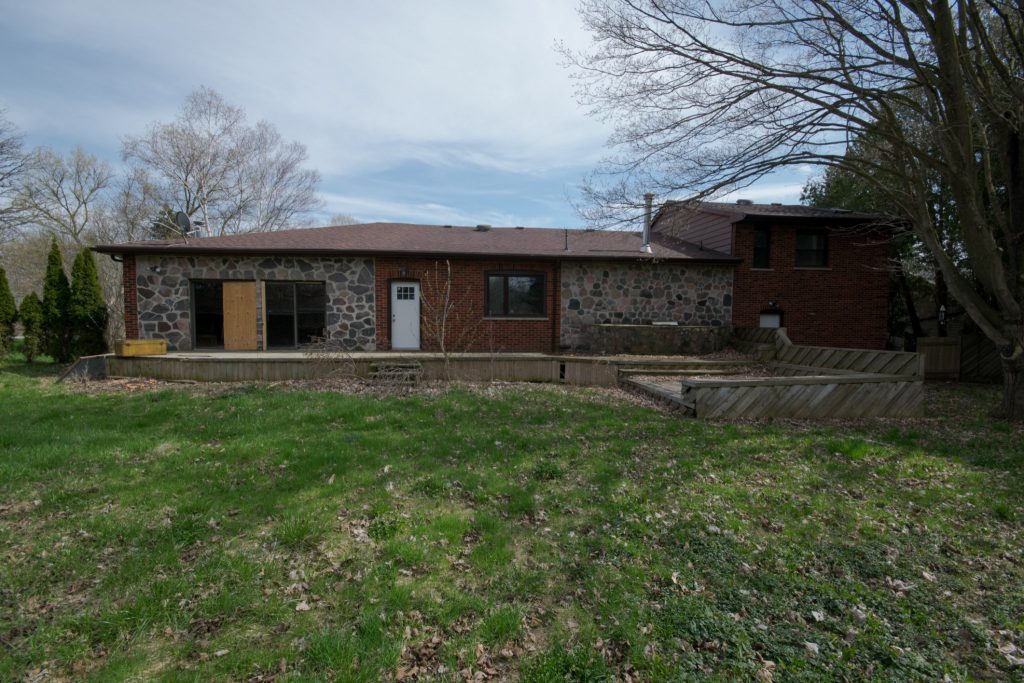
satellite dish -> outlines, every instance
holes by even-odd
[[[192,224],[188,215],[182,211],[177,211],[174,218],[175,224],[180,233],[184,235],[189,235],[192,230]]]

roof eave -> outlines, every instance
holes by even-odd
[[[126,254],[226,256],[236,255],[255,256],[345,256],[412,258],[531,259],[538,260],[613,260],[664,261],[691,263],[720,263],[728,265],[740,261],[735,257],[710,256],[706,257],[651,255],[638,252],[635,256],[624,254],[582,253],[569,251],[557,253],[521,253],[397,251],[391,250],[378,251],[358,250],[275,248],[205,248],[188,245],[145,246],[139,245],[99,245],[91,248],[94,252],[112,255]]]

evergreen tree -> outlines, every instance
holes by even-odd
[[[71,359],[70,341],[71,337],[71,327],[69,317],[70,295],[70,286],[63,268],[62,256],[55,238],[51,244],[51,248],[48,257],[43,289],[42,310],[42,340],[43,350],[59,362],[65,362]]]
[[[23,300],[19,311],[24,333],[24,351],[27,362],[31,363],[35,357],[41,353],[43,346],[42,330],[43,326],[43,306],[35,292],[30,292]]]
[[[105,337],[107,322],[107,310],[92,253],[88,249],[84,249],[77,255],[72,268],[72,280],[70,296],[69,319],[72,332],[72,351],[74,356],[82,356],[106,353],[107,349]]]
[[[4,268],[0,266],[0,357],[10,352],[13,344],[14,328],[14,323],[17,318],[17,312],[16,303],[9,286]]]

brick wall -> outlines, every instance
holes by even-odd
[[[139,339],[139,326],[136,270],[136,258],[134,254],[124,254],[122,268],[122,277],[124,312],[124,330],[126,339]]]
[[[887,339],[888,275],[886,268],[889,248],[883,234],[847,234],[832,232],[828,239],[828,266],[823,269],[795,269],[795,229],[789,226],[772,226],[770,240],[770,270],[751,270],[754,228],[740,223],[736,226],[734,254],[743,260],[735,269],[734,286],[733,325],[740,327],[758,327],[760,312],[768,309],[771,300],[782,313],[782,324],[793,342],[799,344],[860,348],[885,348]]]
[[[390,283],[395,280],[420,282],[421,292],[421,349],[426,350],[439,350],[438,334],[432,332],[437,320],[443,288],[449,277],[449,263],[452,283],[450,301],[455,303],[446,335],[446,344],[452,351],[507,352],[550,352],[558,348],[559,308],[557,298],[559,269],[555,262],[499,260],[376,258],[375,262],[376,312],[376,334],[378,350],[390,350]],[[545,276],[545,316],[537,319],[511,319],[487,318],[485,314],[485,277],[488,272],[508,272],[541,273]]]

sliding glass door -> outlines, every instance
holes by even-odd
[[[223,348],[224,340],[223,282],[215,280],[192,280],[193,305],[195,321],[194,326],[195,348]]]
[[[300,282],[283,282],[265,281],[265,332],[266,348],[290,348],[309,343],[317,337],[323,337],[325,333],[326,299],[325,283],[321,282],[306,283]]]

